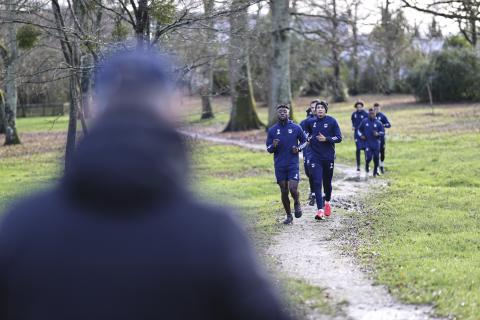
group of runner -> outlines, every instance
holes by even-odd
[[[352,113],[351,119],[352,123],[352,129],[354,132],[354,139],[356,147],[356,153],[357,175],[360,176],[361,170],[361,151],[364,151],[366,160],[365,167],[365,177],[368,178],[370,164],[373,158],[374,166],[373,175],[374,177],[379,175],[378,168],[382,174],[384,174],[385,148],[385,128],[390,128],[391,124],[385,114],[380,111],[381,108],[379,103],[374,103],[373,108],[369,108],[368,113],[364,110],[364,103],[361,101],[357,101],[353,107],[357,110]]]
[[[302,215],[298,186],[300,178],[299,165],[299,151],[303,152],[305,174],[308,178],[310,188],[309,199],[309,206],[317,205],[316,220],[323,220],[331,215],[332,210],[330,205],[335,157],[335,144],[342,142],[342,133],[336,120],[327,114],[328,110],[328,103],[322,100],[314,99],[306,110],[307,117],[298,125],[289,119],[290,107],[283,104],[277,106],[277,112],[278,122],[268,130],[266,144],[268,153],[274,153],[274,165],[276,179],[281,191],[281,198],[286,214],[285,224],[291,224],[293,219],[289,194],[293,197],[294,205],[294,216],[299,219]],[[360,177],[360,157],[362,149],[365,154],[365,177],[368,177],[370,163],[373,159],[374,164],[373,177],[379,175],[379,167],[381,173],[384,174],[385,146],[385,127],[390,129],[391,125],[386,116],[380,112],[380,106],[377,102],[366,113],[363,101],[357,101],[354,105],[355,110],[351,117],[356,148],[357,173]]]

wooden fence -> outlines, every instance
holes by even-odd
[[[44,104],[25,104],[17,106],[17,117],[32,117],[51,116],[55,116],[64,115],[67,111],[69,107],[69,103],[46,103]]]

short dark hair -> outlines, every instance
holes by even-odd
[[[316,109],[319,105],[323,106],[326,112],[328,112],[328,103],[326,101],[322,100],[320,100],[320,101],[316,103],[315,108]]]
[[[378,107],[381,105],[377,102],[375,102],[373,106],[374,107]]]
[[[311,101],[310,104],[310,105],[314,103],[316,104],[317,103],[321,101],[319,99],[315,99]]]
[[[360,100],[359,100],[355,102],[354,107],[355,109],[359,104],[363,106],[364,106],[364,102]]]
[[[372,111],[373,113],[374,109],[373,108],[369,108],[369,110],[367,111],[371,112]]]
[[[289,110],[290,108],[288,104],[279,104],[279,106],[278,104],[276,108],[277,110],[281,108],[285,108]]]

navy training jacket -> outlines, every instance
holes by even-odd
[[[308,159],[312,158],[311,157],[311,153],[312,153],[311,149],[310,144],[306,144],[308,145],[303,149],[303,155],[305,163]],[[304,132],[307,137],[308,133],[306,129],[306,126],[309,120],[316,116],[314,116],[310,114],[309,116],[300,122],[300,126]]]
[[[354,134],[358,139],[358,128],[360,124],[364,119],[368,118],[368,113],[364,110],[360,110],[362,111],[354,111],[351,116],[352,126],[354,128],[355,128]]]
[[[382,123],[376,119],[367,118],[363,120],[359,126],[358,131],[359,136],[365,135],[367,147],[371,148],[376,150],[380,148],[381,137],[385,135],[385,131]],[[375,136],[374,133],[376,130],[379,134],[379,136]]]
[[[331,161],[335,160],[335,144],[342,142],[342,136],[340,128],[337,122],[333,117],[327,115],[323,118],[313,117],[307,123],[306,128],[308,133],[311,137],[310,144],[312,152],[311,156],[313,161],[320,161],[324,160]],[[326,137],[327,141],[321,142],[316,138],[320,133]]]
[[[270,128],[269,128],[266,141],[267,151],[274,154],[274,163],[277,168],[299,163],[299,155],[292,152],[292,147],[294,146],[299,147],[299,142],[302,144],[306,142],[306,137],[301,127],[289,119],[288,122],[284,125],[279,122]],[[274,148],[273,143],[274,138],[280,140],[276,148]]]
[[[384,128],[391,128],[391,124],[385,114],[381,112],[378,112],[376,115],[376,119],[380,121],[383,125]],[[381,140],[383,140],[385,139],[385,135],[384,134],[381,138]]]

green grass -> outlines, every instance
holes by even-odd
[[[364,230],[363,237],[367,239],[376,239],[362,248],[361,253],[365,258],[372,258],[377,268],[378,281],[387,284],[394,293],[406,301],[414,303],[434,303],[439,314],[444,315],[453,315],[460,319],[478,319],[478,312],[480,305],[480,292],[479,288],[480,274],[480,163],[478,156],[480,141],[478,134],[461,134],[449,137],[439,133],[435,138],[427,139],[423,138],[410,141],[390,141],[388,147],[391,152],[389,179],[390,185],[386,191],[373,199],[367,199],[367,208],[372,212],[366,217],[373,223],[371,228]],[[371,252],[377,253],[372,257]]]
[[[480,163],[479,155],[480,145],[480,115],[478,104],[453,104],[436,106],[433,116],[428,105],[416,104],[407,96],[367,96],[362,98],[369,107],[377,100],[381,103],[393,126],[388,132],[387,151],[388,187],[376,197],[366,198],[366,209],[370,214],[361,218],[360,225],[367,225],[365,220],[370,220],[367,227],[359,228],[366,244],[360,247],[360,253],[366,263],[375,265],[378,282],[387,284],[393,293],[405,301],[415,303],[433,303],[439,315],[448,315],[461,319],[477,319],[480,306]],[[329,114],[338,119],[345,140],[337,146],[337,158],[339,162],[353,164],[355,148],[352,136],[350,116],[353,111],[352,102],[330,105]],[[219,129],[228,122],[228,117],[220,117],[206,125],[215,124]],[[297,108],[308,105],[310,98],[303,98],[296,101]]]
[[[35,132],[42,131],[46,132],[51,131],[66,131],[68,124],[68,116],[53,116],[49,117],[41,117],[19,118],[17,120],[17,128],[20,133],[27,132]]]
[[[244,214],[245,221],[255,229],[256,233],[269,235],[278,229],[278,219],[283,217],[283,211],[280,200],[278,187],[275,182],[271,155],[260,152],[249,152],[235,146],[211,145],[200,142],[194,150],[193,156],[195,189],[199,191],[201,196],[218,203],[232,205]]]
[[[0,160],[0,165],[2,169],[0,172],[0,212],[4,210],[12,200],[36,190],[48,187],[59,174],[59,154],[54,152],[34,155],[26,157],[12,157]]]

